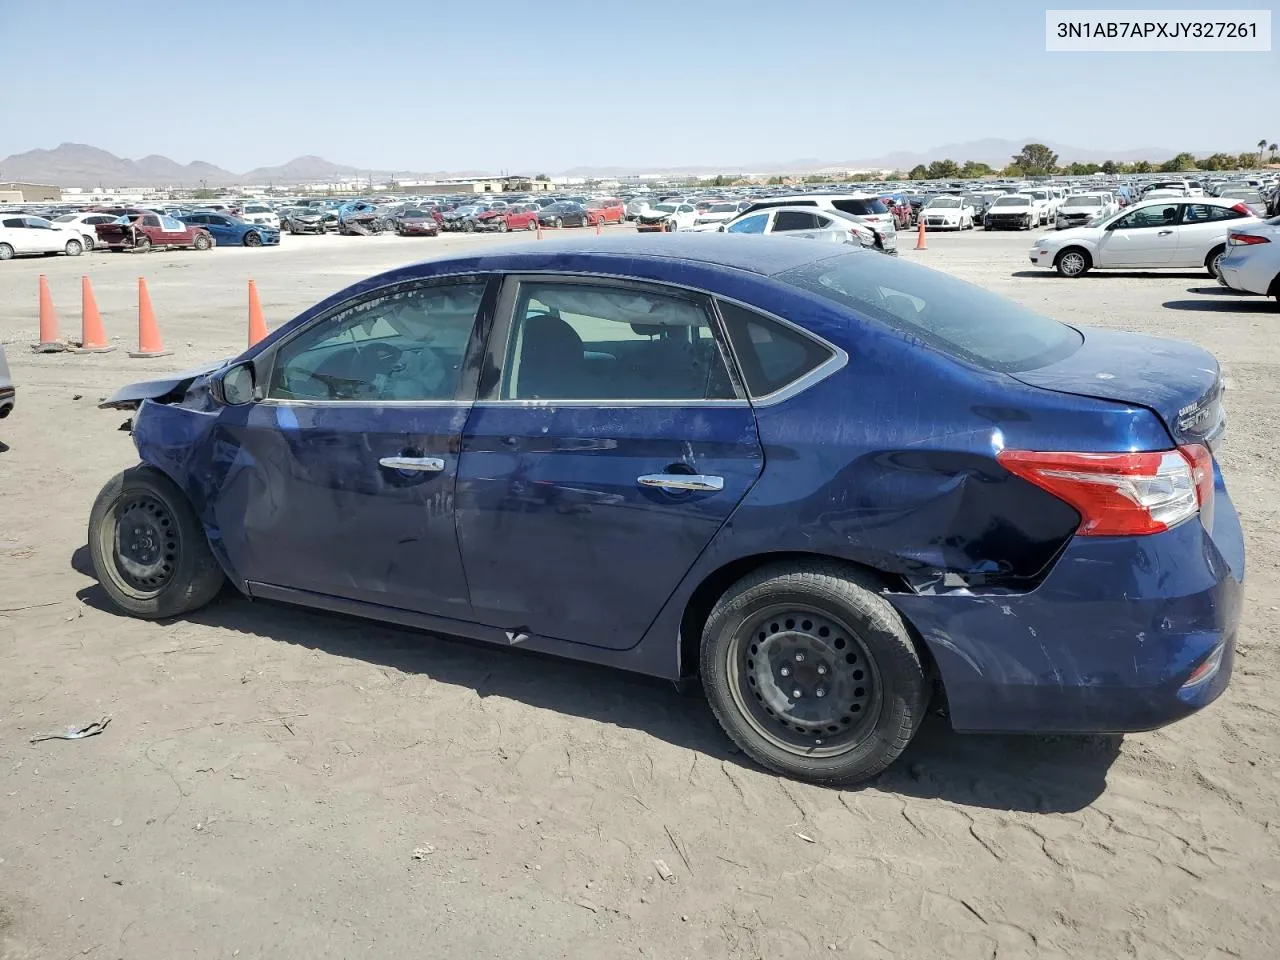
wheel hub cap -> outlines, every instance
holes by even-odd
[[[123,577],[136,588],[147,590],[158,590],[170,580],[176,567],[178,543],[173,520],[165,504],[149,497],[130,501],[121,506],[117,521],[115,549],[117,567]]]
[[[879,678],[862,644],[846,627],[816,611],[786,608],[753,620],[750,635],[744,637],[735,663],[737,676],[736,693],[753,725],[779,747],[808,755],[843,752],[858,744],[874,721],[879,701]]]

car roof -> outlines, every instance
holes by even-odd
[[[702,265],[712,272],[741,271],[768,277],[850,251],[833,251],[830,245],[784,237],[746,236],[715,233],[676,233],[672,234],[635,234],[611,237],[569,238],[526,242],[503,246],[486,255],[464,254],[434,258],[404,269],[415,274],[421,273],[420,267],[430,265],[432,273],[448,272],[448,266],[456,265],[472,271],[535,272],[558,269],[560,265],[549,261],[560,258],[572,258],[574,271],[619,275],[619,260],[638,260],[653,265],[658,263]]]

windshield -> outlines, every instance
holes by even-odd
[[[77,215],[73,214],[68,214],[57,217],[54,222],[60,222],[64,223],[74,221]]]
[[[428,214],[421,210],[417,209],[406,209],[400,214],[404,218],[423,218],[428,216]]]
[[[926,205],[927,208],[935,209],[938,208],[958,208],[962,206],[962,202],[959,198],[951,197],[938,197],[929,201]]]
[[[1076,350],[1083,341],[1081,334],[1074,329],[981,288],[942,273],[892,258],[853,254],[813,262],[777,275],[777,279],[810,293],[818,295],[924,343],[955,358],[993,371],[1009,373],[1033,369],[1058,361]]]
[[[1016,196],[1006,195],[995,199],[992,204],[993,207],[1001,207],[1026,206],[1030,205],[1030,198],[1023,196]]]
[[[714,213],[735,213],[739,207],[736,203],[717,203],[710,206],[707,212]]]
[[[1099,207],[1103,204],[1100,197],[1074,196],[1067,199],[1064,204],[1064,207],[1082,208]]]

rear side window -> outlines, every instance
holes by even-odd
[[[887,257],[849,254],[810,263],[776,275],[776,279],[824,298],[918,340],[954,358],[991,370],[1008,373],[1036,369],[1067,357],[1084,341],[1079,331],[976,286],[935,271]]]
[[[882,200],[873,198],[865,199],[837,199],[832,202],[834,209],[857,216],[889,213],[890,212]]]
[[[734,303],[718,301],[719,308],[751,398],[758,399],[781,390],[820,366],[833,355],[830,349],[796,330]]]
[[[813,214],[799,211],[783,210],[776,213],[773,228],[773,232],[819,229],[818,218]]]

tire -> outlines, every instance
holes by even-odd
[[[529,219],[526,228],[529,231],[535,231],[538,227],[538,221],[536,217]]]
[[[505,220],[500,220],[497,226],[497,231],[500,233],[506,233],[508,230],[508,226]]]
[[[201,234],[196,236],[193,242],[193,248],[199,251],[204,251],[210,249],[212,245],[210,239],[207,235]]]
[[[80,256],[83,252],[83,245],[82,241],[73,239],[68,241],[64,248],[66,255],[70,257],[75,257]]]
[[[552,225],[554,228],[559,229],[563,227],[563,218],[556,216],[558,217],[553,218]]]
[[[208,545],[205,533],[185,496],[169,478],[151,466],[139,465],[114,476],[102,489],[92,507],[89,524],[89,545],[96,576],[114,605],[126,613],[144,619],[163,619],[188,613],[211,602],[226,580]]]
[[[1210,276],[1214,278],[1220,278],[1219,262],[1225,254],[1225,245],[1221,245],[1212,249],[1205,258],[1205,266]]]
[[[260,234],[256,231],[251,231],[247,233],[243,239],[243,245],[247,247],[260,247],[262,244],[262,239]]]
[[[6,261],[12,259],[15,254],[14,249],[9,243],[0,243],[0,261]]]
[[[135,242],[134,249],[138,251],[146,252],[150,252],[152,247],[152,243],[149,237],[143,236],[139,236]]]
[[[818,783],[847,784],[875,777],[902,753],[917,729],[927,705],[928,686],[921,660],[902,619],[879,593],[875,580],[858,570],[833,562],[766,565],[731,587],[714,606],[704,628],[701,643],[701,679],[713,713],[729,737],[758,764],[778,773]],[[783,690],[781,685],[794,685],[799,694]]]
[[[96,242],[94,237],[87,235],[83,235],[84,250],[87,252],[95,249]]]
[[[1091,258],[1087,252],[1079,247],[1067,247],[1057,255],[1054,265],[1060,275],[1067,278],[1077,278],[1084,275],[1092,266]]]
[[[467,233],[471,233],[475,231],[475,224],[472,220],[467,220],[463,222],[462,228],[463,232]]]

